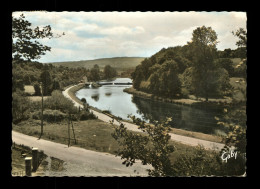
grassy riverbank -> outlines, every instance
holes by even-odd
[[[142,98],[158,101],[172,103],[184,105],[193,106],[200,105],[198,106],[204,105],[206,105],[205,106],[214,104],[217,105],[226,105],[231,103],[232,102],[231,98],[219,99],[209,99],[208,103],[207,101],[206,103],[205,99],[199,98],[200,99],[195,99],[195,97],[187,99],[179,99],[165,98],[148,93],[142,91],[138,91],[132,87],[130,88],[128,88],[124,89],[124,92],[126,92]]]
[[[221,143],[222,141],[222,137],[214,135],[206,134],[198,132],[194,132],[180,129],[173,128],[171,129],[171,133],[172,133],[184,136],[191,137],[208,141]],[[80,104],[82,104],[82,102],[76,97],[75,93],[79,90],[84,87],[84,84],[79,84],[79,85],[72,87],[68,92],[71,98]],[[132,123],[132,121],[128,120],[124,120],[117,117],[109,113],[90,106],[90,108],[96,111],[104,114],[110,117],[115,119],[119,119],[122,121]],[[190,104],[194,103],[194,100],[186,99],[182,99],[178,100],[175,100],[174,103],[182,103],[180,104],[186,103],[186,105],[190,105]],[[138,91],[132,88],[126,88],[126,89],[131,91],[135,90],[138,94],[142,95],[146,95],[148,93],[144,94],[144,92]],[[148,96],[146,96],[146,98],[151,99],[151,94],[148,94]]]

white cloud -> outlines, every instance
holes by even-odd
[[[120,56],[150,56],[162,48],[166,48],[170,46],[184,45],[191,40],[193,30],[203,25],[212,27],[218,35],[219,44],[218,49],[232,48],[231,49],[237,48],[235,44],[237,40],[232,34],[231,31],[237,30],[239,27],[246,28],[246,14],[245,12],[16,12],[12,14],[17,17],[22,13],[24,13],[25,17],[31,22],[33,26],[40,26],[51,25],[53,32],[59,34],[65,31],[65,35],[60,38],[48,40],[43,40],[43,43],[52,47],[52,52],[45,55],[40,61],[46,62],[78,60],[96,58]]]

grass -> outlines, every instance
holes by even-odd
[[[35,93],[34,87],[31,85],[25,85],[24,88],[25,89],[24,92],[29,94],[32,95]]]
[[[111,134],[114,130],[113,126],[107,123],[103,122],[99,120],[89,120],[83,121],[74,122],[75,135],[78,143],[74,145],[73,134],[71,130],[71,145],[81,147],[86,149],[100,152],[104,152],[112,154],[115,154],[119,147],[118,143],[114,139]],[[43,139],[48,140],[55,142],[64,144],[68,145],[68,127],[65,121],[64,123],[46,124],[45,122],[44,129],[44,134],[42,137]],[[38,137],[40,132],[40,120],[31,120],[29,121],[24,121],[17,125],[14,125],[13,128],[16,131],[29,135],[33,136]],[[170,141],[171,144],[175,146],[175,151],[171,155],[171,161],[175,161],[176,159],[184,154],[192,154],[196,148],[191,146],[179,143],[174,141]]]
[[[206,134],[198,132],[187,131],[185,130],[175,128],[171,128],[171,133],[173,133],[179,135],[191,137],[199,139],[206,140],[208,141],[221,143],[222,141],[222,137],[213,135]]]
[[[43,100],[42,99],[42,97],[40,96],[29,96],[28,98],[32,101],[34,102],[39,101]],[[44,96],[43,99],[45,100],[49,97],[51,96]]]

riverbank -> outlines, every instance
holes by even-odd
[[[81,83],[72,87],[68,90],[68,95],[75,101],[81,105],[83,105],[83,104],[80,99],[75,96],[77,95],[75,95],[77,91],[85,87],[85,84],[83,83]]]
[[[194,132],[180,129],[172,128],[171,133],[174,134],[183,136],[187,137],[191,137],[197,139],[199,139],[207,141],[221,143],[222,141],[222,137],[214,135],[206,134],[198,132]],[[67,91],[69,92],[67,92],[70,98],[75,101],[80,105],[82,106],[84,104],[76,97],[75,93],[79,90],[85,86],[81,84],[74,86]],[[91,110],[92,110],[99,113],[100,116],[98,117],[101,118],[101,114],[109,117],[110,118],[119,120],[127,124],[133,125],[133,123],[129,120],[125,120],[117,117],[105,111],[100,110],[96,108],[90,106]]]
[[[224,107],[234,105],[234,104],[231,98],[227,97],[222,99],[214,99],[212,98],[207,101],[203,98],[198,98],[197,100],[194,96],[190,95],[190,98],[184,99],[179,99],[165,98],[148,93],[142,91],[138,91],[132,87],[131,88],[127,88],[123,90],[124,92],[135,95],[136,96],[142,98],[156,101],[165,102],[183,105],[190,106],[194,106],[194,107],[198,106],[200,107],[205,106],[210,106],[214,105],[220,107]],[[242,103],[244,102],[240,102],[238,103]]]

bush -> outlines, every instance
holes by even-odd
[[[52,92],[52,96],[47,98],[44,103],[44,107],[48,109],[57,110],[59,110],[64,113],[68,113],[73,114],[77,113],[78,109],[74,106],[73,102],[62,95],[61,91],[56,90]]]
[[[82,122],[82,120],[97,119],[97,118],[92,112],[86,111],[81,111],[79,114],[79,120],[81,120]]]
[[[43,115],[43,120],[49,122],[60,122],[64,120],[67,116],[66,114],[61,112],[62,111],[57,110],[53,110],[47,109],[48,110],[44,110]],[[41,111],[38,111],[33,113],[32,118],[35,119],[40,120],[41,118]]]
[[[20,92],[14,92],[12,95],[12,114],[13,120],[12,120],[14,124],[21,122],[19,121],[25,120],[29,118],[30,106],[30,102],[28,98],[24,96],[24,93]]]
[[[34,83],[33,87],[34,85],[35,94],[33,95],[40,96],[41,95],[41,91],[39,83]]]

